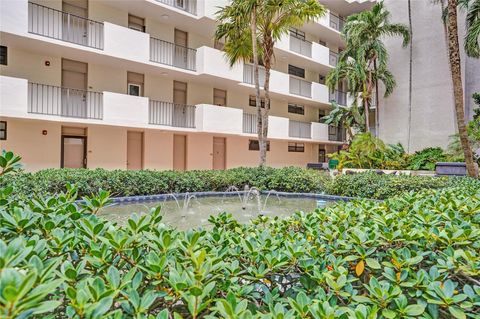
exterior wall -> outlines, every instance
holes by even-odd
[[[439,146],[444,148],[448,146],[450,136],[456,133],[456,122],[454,110],[453,90],[450,73],[447,48],[441,16],[441,6],[428,1],[411,1],[411,9],[413,40],[412,94],[411,121],[409,121],[409,48],[401,48],[401,39],[387,39],[386,43],[390,56],[390,69],[394,74],[397,84],[395,91],[389,98],[380,98],[380,106],[379,137],[390,143],[401,142],[409,152],[413,152],[431,146]],[[480,88],[480,60],[467,59],[462,55],[464,87],[465,85],[466,113],[471,116],[471,94]],[[398,22],[408,25],[408,14],[407,1],[386,0],[385,4],[392,14],[391,22]],[[409,128],[411,137],[409,142],[408,133]],[[460,14],[459,21],[464,19]],[[460,25],[459,30],[465,30]]]
[[[62,126],[86,128],[87,134],[87,168],[126,169],[127,155],[127,132],[137,130],[124,127],[116,127],[100,125],[86,125],[33,120],[23,120],[7,118],[0,118],[8,122],[8,137],[6,141],[0,141],[0,149],[11,150],[21,156],[26,171],[34,171],[49,168],[59,168],[61,155],[61,138]],[[243,166],[258,166],[258,151],[248,151],[249,140],[255,138],[198,133],[177,133],[187,135],[187,169],[212,169],[213,161],[213,136],[226,137],[226,168],[231,168]],[[144,149],[143,160],[145,169],[160,170],[173,170],[173,137],[174,133],[148,129],[139,131],[144,132]],[[288,141],[270,140],[270,149],[267,156],[267,165],[274,167],[291,166],[305,167],[308,162],[317,162],[319,146],[312,143],[305,143],[305,153],[288,152]],[[327,147],[327,153],[334,149]],[[41,134],[46,129],[46,135]]]
[[[316,147],[312,144],[305,144],[305,152],[302,153],[288,152],[288,142],[284,141],[270,141],[270,150],[267,154],[267,165],[273,167],[296,166],[305,167],[308,162],[317,162],[318,152],[318,147]],[[248,151],[248,145],[249,139],[238,137],[229,137],[227,140],[227,168],[230,168],[246,166],[257,166],[259,153],[258,151]]]
[[[213,137],[226,137],[226,167],[258,165],[258,152],[248,150],[248,141],[257,137],[242,133],[243,112],[255,113],[255,108],[249,105],[249,95],[254,94],[253,88],[243,82],[243,63],[231,68],[226,62],[222,52],[213,48],[212,30],[215,5],[226,5],[226,0],[198,0],[198,19],[182,17],[185,13],[154,1],[140,1],[137,7],[130,3],[113,1],[88,1],[88,18],[103,23],[103,48],[93,48],[28,32],[28,0],[2,0],[0,4],[0,22],[1,44],[8,46],[8,66],[0,65],[0,118],[8,122],[8,139],[0,142],[0,149],[10,149],[22,155],[28,171],[60,166],[62,126],[75,126],[87,129],[87,160],[89,168],[125,169],[127,158],[127,132],[131,130],[144,132],[144,167],[150,169],[173,169],[173,134],[187,135],[187,169],[211,169],[213,162]],[[326,75],[328,49],[318,44],[319,39],[325,40],[329,49],[337,52],[341,43],[340,36],[331,30],[325,39],[321,33],[304,27],[307,41],[313,42],[322,59],[294,65],[306,68],[306,80],[312,81],[312,99],[291,95],[289,91],[288,61],[278,58],[272,72],[271,137],[271,150],[268,154],[268,165],[275,166],[296,165],[304,167],[307,162],[317,162],[319,143],[327,143],[326,149],[339,143],[335,142],[328,143],[328,133],[324,124],[312,125],[314,140],[290,138],[288,131],[289,120],[311,123],[318,121],[318,108],[329,109],[326,89],[318,83],[319,74]],[[101,119],[63,117],[58,115],[28,113],[28,82],[57,86],[62,86],[62,58],[88,63],[87,90],[102,92],[103,115]],[[153,125],[148,120],[149,99],[173,102],[173,81],[187,82],[187,104],[197,105],[196,117],[204,116],[196,129]],[[188,31],[188,47],[197,49],[197,72],[150,61],[150,36],[173,43],[175,29]],[[144,97],[127,96],[127,71],[144,74]],[[227,107],[224,111],[213,105],[213,88],[227,90]],[[128,28],[128,13],[145,18],[146,34]],[[305,153],[288,153],[288,140],[305,143]],[[34,0],[32,2],[62,11],[62,0]],[[288,113],[288,102],[305,106],[305,115]],[[327,30],[328,20],[322,19],[320,30]],[[228,114],[234,114],[238,120],[233,123]],[[162,17],[162,11],[171,15],[168,19]],[[198,110],[204,105],[203,113]]]
[[[0,140],[0,150],[11,150],[22,157],[22,163],[27,171],[34,171],[47,168],[60,167],[60,161],[61,147],[60,142],[61,130],[61,126],[56,123],[45,122],[26,120],[9,120],[7,123],[7,140]],[[47,135],[42,134],[42,130],[47,130]]]
[[[121,169],[125,169],[127,160],[127,130],[123,128],[107,126],[97,126],[91,125],[86,128],[88,133],[87,140],[87,166],[90,168]]]

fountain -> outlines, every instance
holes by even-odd
[[[266,206],[269,198],[272,193],[275,194],[276,197],[278,201],[278,203],[281,203],[281,201],[280,197],[276,191],[275,190],[271,190],[267,193],[264,203],[262,212],[266,210]]]
[[[181,206],[176,195],[172,193],[167,195],[164,200],[164,204],[166,202],[168,197],[174,198],[173,199],[175,203],[178,208],[178,210],[182,212],[182,219],[184,219],[186,218],[186,214],[190,205],[190,201],[193,199],[197,199],[196,195],[192,194],[189,194],[188,192],[184,194],[183,206]]]
[[[231,185],[227,190],[230,194],[220,193],[208,195],[191,193],[181,194],[168,194],[160,201],[134,201],[126,203],[116,203],[111,206],[103,208],[100,214],[113,221],[124,223],[133,211],[142,214],[147,214],[151,208],[161,206],[163,214],[163,223],[182,229],[200,226],[208,227],[208,220],[211,215],[217,215],[225,212],[233,215],[236,220],[242,223],[247,223],[253,218],[263,215],[282,218],[289,216],[296,211],[311,212],[328,204],[329,200],[325,198],[316,198],[312,196],[301,196],[295,195],[291,196],[272,190],[265,192],[260,192],[258,188],[246,186],[243,190]]]
[[[237,193],[238,196],[243,210],[245,210],[247,206],[249,200],[253,197],[255,197],[257,201],[258,209],[258,211],[259,215],[262,211],[261,199],[260,198],[261,194],[257,187],[249,187],[249,185],[245,185],[244,190],[242,193],[236,186],[231,186],[227,188],[226,192],[233,192]],[[224,197],[225,199],[225,194]]]

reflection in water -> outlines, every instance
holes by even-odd
[[[311,212],[317,207],[317,200],[313,198],[295,198],[281,197],[276,200],[267,201],[267,196],[261,195],[258,200],[240,201],[237,196],[224,197],[222,196],[197,198],[182,207],[174,200],[150,202],[143,202],[123,204],[118,204],[104,208],[100,213],[100,215],[110,220],[121,224],[126,222],[132,213],[143,214],[148,213],[152,207],[162,206],[163,221],[165,224],[176,227],[180,229],[184,229],[208,225],[208,219],[210,215],[218,215],[219,213],[226,212],[232,214],[235,219],[242,223],[246,223],[260,214],[273,217],[273,216],[286,217],[297,211]],[[258,202],[264,203],[263,207],[259,208]]]

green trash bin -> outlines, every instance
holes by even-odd
[[[334,159],[330,159],[328,163],[329,170],[330,169],[336,169],[339,163],[339,161]]]

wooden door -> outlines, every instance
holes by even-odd
[[[127,131],[127,170],[139,170],[143,169],[143,132]]]
[[[62,15],[63,17],[63,23],[62,36],[63,40],[83,45],[88,45],[88,0],[62,0],[62,11],[66,13]]]
[[[87,87],[88,69],[88,64],[82,62],[65,59],[62,59],[62,88],[61,92],[62,96],[62,116],[86,118],[87,114],[87,96],[86,91]]]
[[[174,31],[174,42],[175,46],[174,53],[174,66],[180,67],[183,68],[187,68],[188,64],[188,34],[187,32],[176,29]]]
[[[187,111],[186,107],[187,101],[187,83],[176,81],[174,81],[173,101],[175,105],[173,111],[173,125],[179,127],[186,127],[187,121]]]
[[[186,170],[186,136],[184,135],[174,135],[173,159],[173,169],[175,170],[182,171]]]
[[[62,145],[61,168],[86,168],[86,137],[76,136],[62,136]]]
[[[213,140],[213,169],[218,170],[224,170],[226,165],[225,166],[226,152],[226,139],[221,137],[214,137]]]

